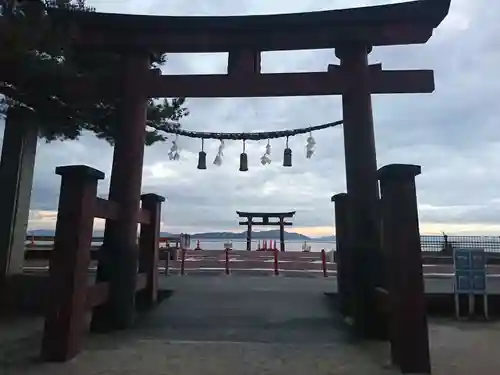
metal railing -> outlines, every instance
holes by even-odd
[[[423,252],[439,252],[446,255],[452,255],[454,248],[482,248],[487,252],[500,253],[500,236],[450,236],[446,235],[438,236],[431,236],[427,235],[425,236],[421,236],[421,247]]]

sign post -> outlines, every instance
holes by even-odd
[[[459,301],[460,295],[468,295],[468,316],[475,314],[475,295],[483,295],[484,317],[488,320],[488,301],[487,286],[486,263],[486,254],[483,248],[456,248],[453,254],[455,274],[454,287],[455,309],[457,318],[460,318],[460,305]]]

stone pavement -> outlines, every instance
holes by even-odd
[[[322,292],[330,291],[333,281],[324,280],[314,283],[315,279],[257,278],[201,278],[167,278],[161,281],[176,291],[171,298],[163,302],[154,312],[142,317],[133,329],[106,335],[91,335],[87,337],[85,349],[78,357],[66,364],[41,364],[37,359],[43,322],[34,320],[4,323],[0,324],[0,375],[38,375],[168,374],[183,375],[266,374],[309,375],[338,374],[397,374],[395,370],[386,365],[389,357],[387,343],[354,342],[347,333],[339,317],[333,312]],[[500,361],[497,350],[500,339],[500,324],[459,322],[451,320],[434,320],[430,327],[432,346],[433,373],[439,375],[480,373],[484,375],[499,373]]]

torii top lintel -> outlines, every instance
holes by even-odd
[[[295,215],[296,211],[286,212],[275,213],[265,212],[244,212],[236,211],[239,217],[244,217],[248,218],[257,217],[280,218],[291,218]]]
[[[247,48],[259,51],[333,48],[348,43],[362,43],[370,46],[414,44],[426,43],[432,35],[434,29],[441,23],[448,13],[451,0],[416,0],[411,2],[365,7],[305,13],[286,14],[218,17],[194,16],[187,17],[155,16],[100,13],[52,10],[50,14],[64,22],[73,19],[76,30],[74,41],[82,47],[114,49],[121,50],[146,50],[154,52],[226,52],[236,49]]]

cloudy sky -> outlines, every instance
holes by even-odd
[[[427,45],[375,48],[370,57],[370,63],[382,62],[385,69],[435,69],[436,92],[432,94],[385,95],[373,97],[378,164],[401,163],[421,164],[423,173],[417,179],[421,232],[426,233],[453,233],[500,234],[500,107],[498,103],[500,96],[500,47],[498,15],[500,4],[497,0],[452,0],[451,13]],[[209,163],[207,171],[197,171],[196,166],[199,141],[180,138],[181,160],[176,162],[168,160],[169,142],[147,148],[143,178],[143,191],[160,193],[168,198],[163,215],[163,229],[173,232],[192,232],[222,230],[240,230],[235,210],[297,211],[294,221],[296,231],[313,236],[333,234],[333,207],[329,200],[332,194],[345,191],[345,176],[342,127],[316,132],[316,154],[310,159],[305,158],[305,136],[291,138],[294,168],[282,168],[283,139],[273,141],[272,163],[266,167],[259,164],[266,142],[252,142],[247,147],[250,170],[245,173],[237,171],[241,142],[227,142],[222,167],[216,167],[211,162],[216,153],[218,141],[205,143]],[[186,130],[229,132],[275,130],[309,126],[341,119],[341,101],[339,97],[300,97],[296,98],[223,99],[188,99],[188,106],[191,113],[181,124]],[[88,0],[98,11],[166,15],[223,15],[280,13],[314,11],[386,3],[390,0],[291,0],[190,0]],[[62,164],[86,164],[104,171],[109,176],[112,153],[111,146],[88,135],[75,142],[39,144],[31,209],[30,228],[53,228],[60,181],[53,168]],[[325,71],[328,64],[338,62],[332,50],[263,53],[262,72]],[[227,54],[172,54],[162,71],[172,74],[225,73]],[[99,191],[105,195],[108,187],[103,181]]]

